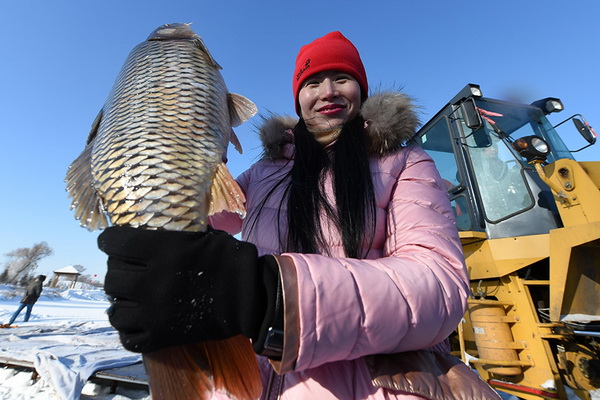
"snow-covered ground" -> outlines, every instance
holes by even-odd
[[[150,400],[148,390],[139,390],[118,386],[115,394],[111,394],[109,386],[88,382],[88,377],[98,370],[122,367],[127,371],[131,368],[140,371],[141,356],[127,351],[122,348],[115,330],[110,326],[105,311],[109,305],[103,290],[61,290],[45,288],[42,295],[35,305],[29,322],[22,322],[25,315],[24,309],[15,322],[16,328],[0,329],[0,359],[13,359],[33,363],[40,376],[34,380],[31,372],[8,368],[0,369],[0,400],[74,400],[80,398],[84,400]],[[10,286],[0,285],[0,323],[7,323],[17,308],[24,290]],[[517,400],[514,396],[501,393],[503,400]],[[600,399],[600,393],[595,392],[592,399]],[[569,399],[578,399],[573,395],[569,394]]]
[[[148,390],[135,390],[117,387],[116,394],[111,394],[108,386],[87,382],[88,377],[98,370],[135,365],[140,365],[141,357],[122,348],[115,330],[109,325],[105,312],[109,304],[102,290],[57,290],[44,288],[43,294],[34,306],[29,322],[23,322],[26,310],[23,310],[15,322],[16,328],[0,329],[0,358],[8,358],[33,363],[40,377],[33,381],[31,372],[23,372],[10,368],[0,369],[0,400],[96,399],[105,400],[149,399]],[[23,294],[23,289],[0,285],[0,323],[7,323],[18,306]]]

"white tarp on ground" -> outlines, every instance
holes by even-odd
[[[81,392],[89,377],[96,371],[124,366],[141,362],[141,355],[125,351],[119,341],[117,333],[109,324],[104,312],[108,304],[102,291],[79,291],[73,290],[59,293],[45,288],[42,297],[34,306],[32,316],[29,322],[23,323],[24,309],[15,322],[16,328],[0,329],[0,358],[18,360],[33,363],[39,375],[53,390],[60,400],[74,400],[80,398]],[[6,323],[18,305],[21,295],[12,288],[0,288],[0,322]]]

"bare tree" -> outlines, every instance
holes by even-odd
[[[32,248],[20,248],[5,254],[6,256],[10,257],[9,261],[5,263],[5,269],[3,275],[5,278],[7,283],[16,283],[28,277],[30,277],[37,268],[40,261],[44,258],[53,254],[53,251],[46,242],[35,243]]]
[[[79,282],[85,283],[85,284],[99,288],[103,286],[102,282],[98,280],[97,275],[83,275],[79,277]]]

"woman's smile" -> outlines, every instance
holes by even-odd
[[[339,71],[325,71],[309,77],[299,91],[298,99],[303,119],[310,131],[316,131],[329,129],[340,126],[352,119],[358,114],[361,103],[361,93],[359,84],[354,78],[347,74]]]
[[[331,104],[322,107],[316,111],[322,114],[331,115],[341,111],[345,109],[346,107],[345,105],[335,104]]]

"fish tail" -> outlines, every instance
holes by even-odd
[[[204,352],[200,346],[192,345],[184,345],[167,348],[142,355],[149,382],[151,397],[155,399],[174,400],[182,399],[199,400],[211,399],[213,389],[213,383]]]
[[[229,393],[236,400],[250,400],[259,398],[262,390],[260,372],[256,358],[249,340],[241,335],[229,339],[217,341],[211,341],[172,347],[150,353],[144,354],[144,362],[149,381],[152,398],[168,400],[206,400],[211,398],[214,389],[222,389]]]
[[[249,340],[242,335],[239,335],[228,339],[216,341],[208,341],[200,344],[204,346],[214,382],[215,388],[222,388],[236,399],[241,400],[250,400],[259,398],[262,390],[261,378],[256,356]]]

